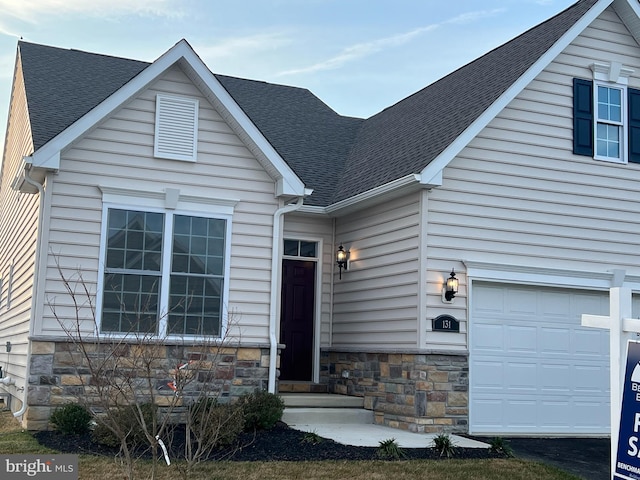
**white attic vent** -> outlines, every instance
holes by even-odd
[[[154,157],[195,162],[197,158],[198,105],[198,99],[158,94],[156,98],[156,115],[155,128]]]

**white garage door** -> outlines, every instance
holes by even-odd
[[[470,432],[477,434],[565,434],[570,435],[609,434],[609,331],[581,327],[581,314],[609,314],[608,293],[561,289],[549,289],[474,282],[472,295],[470,328]]]

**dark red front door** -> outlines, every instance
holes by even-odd
[[[280,380],[312,381],[313,368],[313,332],[315,277],[316,262],[292,260],[283,260],[281,307],[281,322],[280,341],[287,347],[281,352],[280,371]]]

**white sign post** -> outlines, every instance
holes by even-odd
[[[629,338],[635,337],[634,333],[640,333],[640,319],[632,319],[632,296],[630,288],[618,287],[610,288],[610,316],[601,316],[582,314],[582,326],[610,329],[610,384],[611,426],[611,474],[613,479],[615,470],[618,445],[619,430],[622,401],[622,388],[624,384],[625,367],[626,363],[624,356]]]

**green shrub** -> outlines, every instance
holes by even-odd
[[[92,433],[93,440],[98,443],[109,446],[116,447],[121,445],[121,438],[109,426],[114,427],[115,431],[122,432],[122,436],[126,435],[127,443],[132,446],[142,445],[147,442],[146,436],[140,421],[140,416],[135,405],[123,407],[114,407],[98,421]],[[148,429],[151,430],[155,416],[157,415],[157,406],[150,404],[143,404],[139,406]]]
[[[191,422],[190,428],[201,441],[205,440],[215,446],[222,446],[231,444],[235,441],[244,428],[244,417],[241,405],[223,404],[219,404],[215,398],[202,398],[192,405],[189,411]]]
[[[448,458],[450,458],[454,456],[456,452],[456,446],[449,434],[442,433],[433,438],[433,443],[435,450],[439,453],[440,457],[445,456]]]
[[[250,394],[246,394],[240,397],[238,404],[243,410],[245,430],[266,429],[271,429],[282,417],[284,410],[284,403],[282,399],[276,395],[265,391],[257,391]]]
[[[90,423],[92,419],[92,415],[84,406],[77,404],[68,404],[56,409],[50,417],[50,422],[54,425],[55,429],[66,435],[77,435],[84,434],[90,431]]]
[[[377,456],[384,459],[399,459],[406,456],[402,448],[400,447],[395,438],[391,438],[386,440],[380,441],[377,451]]]
[[[305,432],[301,441],[299,442],[302,444],[306,444],[317,445],[321,443],[322,443],[323,439],[316,431],[311,431],[309,432]]]
[[[513,457],[514,455],[512,448],[507,440],[501,437],[494,437],[490,443],[490,451],[499,454],[503,455],[507,457]]]

